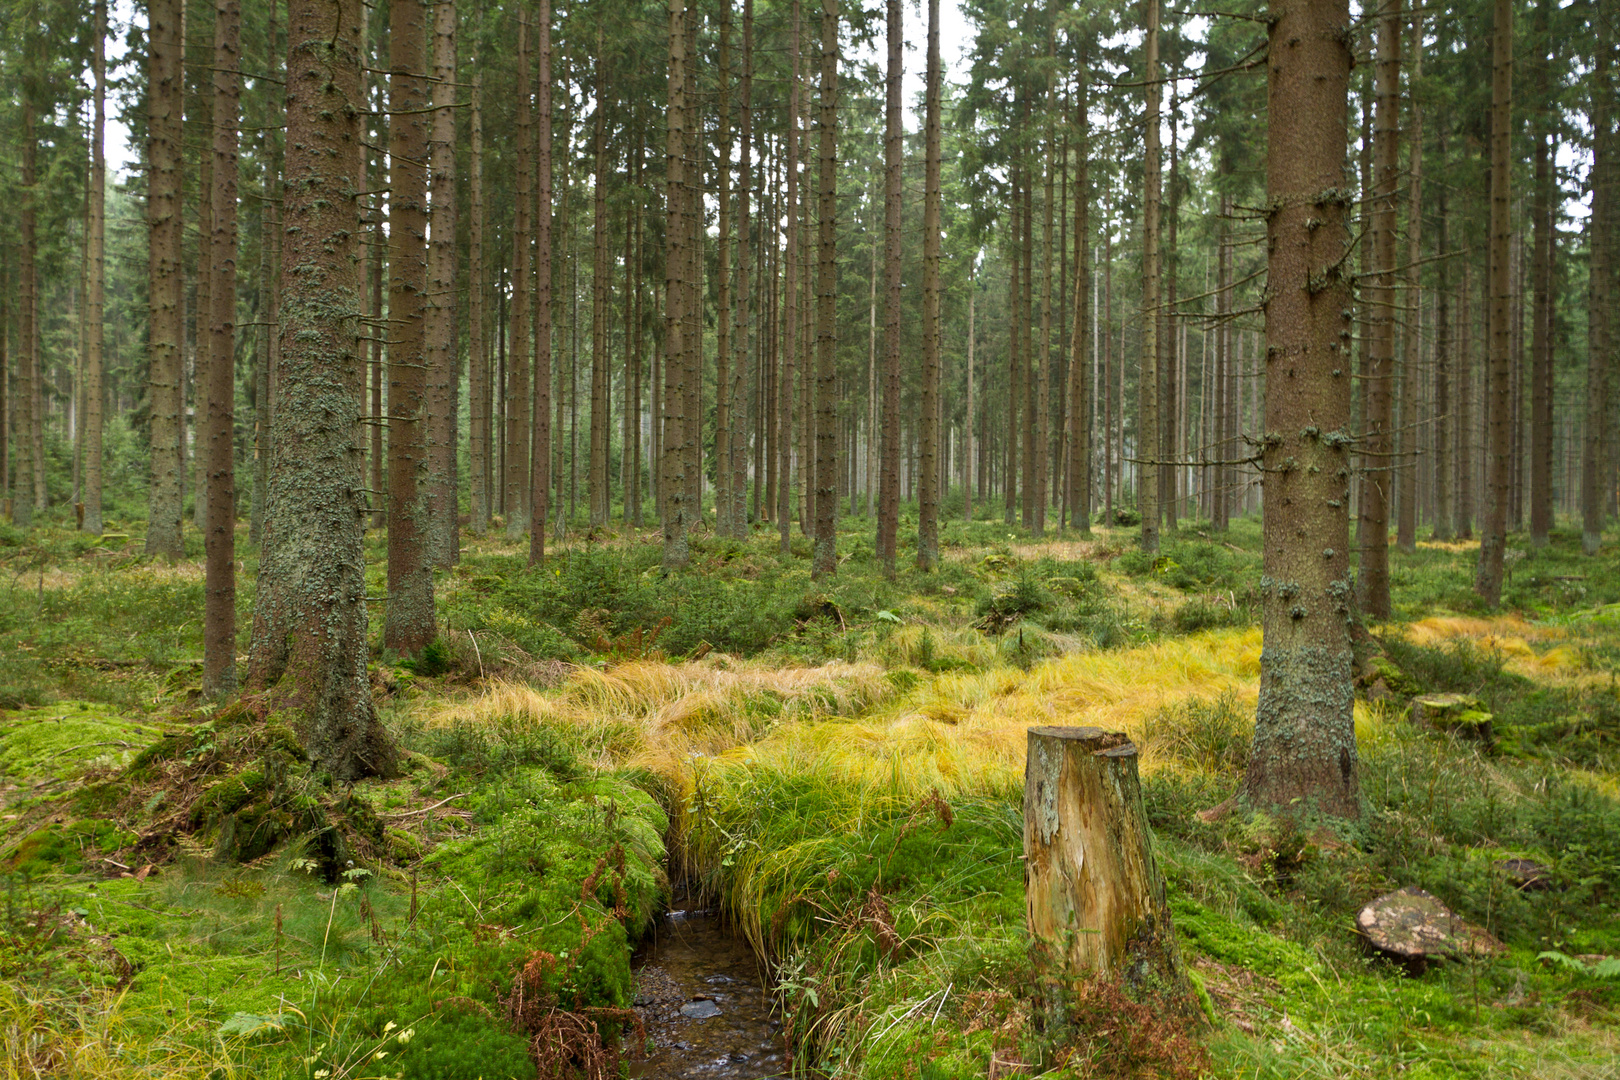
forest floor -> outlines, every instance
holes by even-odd
[[[672,906],[714,908],[762,961],[784,1043],[774,1062],[828,1077],[1620,1077],[1620,554],[1584,559],[1569,531],[1538,552],[1514,536],[1503,611],[1483,612],[1469,591],[1477,545],[1428,543],[1392,557],[1397,618],[1370,628],[1385,657],[1372,696],[1355,707],[1365,813],[1355,826],[1306,833],[1261,815],[1196,816],[1234,794],[1245,767],[1260,667],[1258,526],[1242,521],[1223,537],[1186,524],[1150,559],[1124,528],[1042,541],[990,520],[944,526],[942,569],[884,580],[862,519],[847,521],[836,579],[811,583],[808,540],[796,534],[790,559],[764,531],[745,543],[698,536],[690,571],[662,576],[656,535],[622,530],[554,546],[543,569],[525,568],[526,546],[465,537],[462,562],[436,582],[442,643],[409,665],[372,651],[378,707],[403,750],[401,777],[336,787],[305,767],[296,734],[248,701],[220,707],[200,699],[202,562],[159,565],[140,557],[140,521],[96,540],[47,521],[27,534],[0,531],[0,1076],[436,1078],[635,1075],[663,990],[633,970],[634,949]],[[1145,799],[1196,1004],[1189,1018],[1155,1014],[1108,984],[1059,995],[1032,971],[1024,929],[1021,796],[1025,728],[1055,721],[1127,731],[1140,749]],[[1373,955],[1355,931],[1356,910],[1384,891],[1423,887],[1504,946],[1411,972]],[[1441,690],[1474,695],[1495,720],[1492,745],[1414,728],[1405,717],[1410,695]],[[244,533],[240,623],[245,652],[256,563]],[[1520,888],[1497,864],[1531,858],[1547,869],[1539,888]],[[384,595],[383,545],[373,534],[369,594]],[[738,1058],[723,1076],[766,1076]]]

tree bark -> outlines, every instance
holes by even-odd
[[[839,465],[838,434],[835,416],[836,381],[837,217],[837,120],[838,0],[822,0],[822,30],[820,74],[818,221],[819,233],[816,392],[815,464],[815,530],[812,566],[813,579],[837,573],[836,527]]]
[[[887,576],[894,577],[897,557],[900,471],[900,381],[903,195],[903,127],[901,118],[903,65],[903,16],[900,0],[887,0],[887,63],[885,100],[884,291],[881,443],[879,473],[879,499],[876,549]]]
[[[531,393],[529,363],[531,289],[534,271],[531,265],[531,243],[533,111],[527,13],[519,9],[516,50],[518,78],[515,161],[516,169],[512,241],[511,296],[508,323],[505,395],[504,472],[505,531],[508,540],[519,540],[531,524],[533,508],[531,460]]]
[[[1268,92],[1267,193],[1268,262],[1265,418],[1264,473],[1261,685],[1253,749],[1244,787],[1255,805],[1293,815],[1314,810],[1336,817],[1359,817],[1358,766],[1352,710],[1351,590],[1349,581],[1350,381],[1347,362],[1351,332],[1347,247],[1344,127],[1351,63],[1348,0],[1310,0],[1271,10]]]
[[[1454,533],[1453,420],[1453,401],[1451,377],[1454,360],[1452,351],[1453,325],[1451,306],[1451,259],[1442,257],[1436,264],[1436,304],[1435,308],[1433,470],[1435,520],[1432,534],[1435,540],[1449,540]],[[1437,250],[1443,254],[1449,252],[1450,234],[1448,191],[1439,185],[1436,201],[1438,223]],[[1438,146],[1442,161],[1445,156],[1445,123],[1440,124]]]
[[[183,556],[181,533],[181,478],[178,468],[179,422],[177,390],[180,382],[182,310],[180,171],[182,134],[182,0],[149,0],[148,101],[148,195],[150,316],[148,350],[151,441],[148,523],[145,553],[175,560]],[[22,337],[23,356],[19,358],[19,375],[26,373],[27,337]],[[19,403],[27,410],[26,383],[19,380]],[[20,490],[14,502],[14,516],[24,509]],[[23,203],[23,223],[27,224],[27,202]],[[28,143],[24,140],[25,165]],[[23,289],[28,287],[25,269]]]
[[[1551,164],[1556,144],[1551,130],[1552,112],[1548,74],[1550,40],[1549,0],[1539,0],[1535,7],[1534,74],[1535,111],[1532,134],[1534,149],[1532,208],[1533,247],[1531,272],[1533,296],[1531,342],[1531,403],[1529,517],[1530,545],[1537,549],[1548,545],[1553,521],[1553,458],[1554,446],[1552,322],[1553,316],[1552,287],[1554,257],[1554,183]]]
[[[738,186],[738,250],[732,343],[735,354],[732,372],[732,415],[729,463],[721,462],[721,468],[731,468],[731,492],[732,506],[729,518],[732,537],[745,540],[748,535],[747,484],[747,415],[742,402],[754,399],[750,393],[745,400],[745,373],[755,370],[749,361],[751,341],[749,276],[751,271],[751,231],[750,196],[752,188],[752,154],[753,0],[743,0],[743,71],[740,90],[741,140]]]
[[[794,432],[792,421],[799,325],[798,300],[799,195],[798,188],[799,155],[801,0],[792,0],[792,18],[789,44],[791,71],[786,142],[786,175],[785,249],[783,253],[782,356],[776,390],[779,415],[776,436],[778,448],[778,519],[781,553],[785,558],[791,555],[791,526],[794,502],[792,497]]]
[[[1601,547],[1606,508],[1606,488],[1611,481],[1603,445],[1609,410],[1613,323],[1610,306],[1614,297],[1613,231],[1614,225],[1614,85],[1612,65],[1613,31],[1607,18],[1600,18],[1590,111],[1594,142],[1592,209],[1587,224],[1589,241],[1587,397],[1582,469],[1582,544],[1585,555],[1595,556]]]
[[[490,376],[487,343],[487,269],[485,263],[485,198],[483,172],[483,86],[482,69],[475,54],[472,58],[474,70],[470,106],[469,161],[470,214],[469,222],[468,353],[470,528],[474,536],[483,536],[490,523],[491,503],[488,479],[490,451],[491,413]]]
[[[1404,337],[1400,375],[1400,426],[1397,436],[1397,543],[1402,552],[1415,552],[1418,511],[1419,440],[1420,420],[1418,396],[1422,317],[1421,263],[1423,174],[1423,113],[1419,89],[1422,73],[1424,19],[1420,11],[1413,18],[1409,84],[1410,117],[1409,124],[1407,244],[1404,297]]]
[[[588,521],[591,528],[607,525],[611,495],[608,482],[608,459],[611,425],[610,369],[607,350],[608,232],[606,201],[607,161],[606,106],[608,90],[605,26],[598,18],[593,138],[593,268],[592,283],[590,440]]]
[[[1160,269],[1159,246],[1161,185],[1160,112],[1162,90],[1159,84],[1159,0],[1144,0],[1146,15],[1145,53],[1146,107],[1146,130],[1144,144],[1144,190],[1141,323],[1142,331],[1138,388],[1137,504],[1141,517],[1140,545],[1143,551],[1157,553],[1160,546],[1160,524],[1158,450],[1160,443],[1158,335],[1160,300]]]
[[[1364,386],[1364,460],[1360,500],[1358,599],[1363,614],[1381,620],[1391,615],[1388,552],[1390,509],[1395,463],[1392,433],[1395,371],[1395,316],[1396,212],[1399,166],[1399,79],[1402,0],[1383,0],[1377,25],[1376,118],[1373,134],[1374,182],[1371,212],[1372,278],[1366,293],[1365,312],[1370,325]]]
[[[1177,994],[1185,993],[1185,976],[1175,939],[1163,876],[1154,854],[1152,833],[1140,790],[1137,750],[1125,734],[1086,727],[1034,727],[1028,733],[1024,796],[1024,847],[1026,910],[1029,933],[1051,963],[1060,963],[1070,978],[1119,976],[1134,986]]]
[[[457,107],[456,0],[433,0],[432,51],[431,129],[428,149],[431,175],[431,237],[424,322],[427,398],[425,485],[428,530],[427,553],[432,566],[449,567],[459,561],[457,475],[458,407],[460,378],[457,315],[457,212],[456,117]]]
[[[1509,310],[1513,296],[1508,252],[1512,234],[1510,201],[1512,76],[1513,72],[1513,7],[1509,0],[1495,0],[1491,132],[1488,352],[1489,360],[1486,402],[1489,444],[1487,452],[1487,509],[1481,532],[1481,545],[1474,591],[1493,608],[1499,603],[1502,589],[1508,503],[1511,475],[1511,430],[1509,365],[1510,331]]]
[[[403,655],[416,655],[436,637],[430,550],[428,428],[430,422],[424,327],[427,305],[427,179],[429,99],[426,76],[424,0],[390,0],[389,146],[391,159],[388,390],[388,598],[383,638],[385,647]]]
[[[287,129],[284,193],[285,277],[269,497],[246,685],[270,692],[275,707],[292,710],[316,766],[341,781],[392,771],[396,753],[372,706],[368,673],[362,525],[366,504],[353,428],[354,404],[362,376],[357,337],[361,306],[355,256],[358,215],[352,192],[363,190],[363,178],[348,171],[358,166],[359,117],[367,107],[360,90],[359,4],[354,0],[290,0],[286,103]]]
[[[83,389],[84,411],[83,429],[84,467],[82,531],[98,535],[103,531],[102,495],[103,479],[103,403],[105,392],[103,370],[103,324],[105,273],[105,162],[104,143],[106,78],[105,55],[106,0],[97,0],[94,5],[93,64],[95,82],[91,161],[88,183],[88,224],[86,240],[86,293],[84,311],[85,360]]]
[[[551,0],[538,0],[536,11],[536,51],[538,55],[534,121],[535,181],[533,276],[534,286],[533,327],[534,331],[532,424],[530,434],[528,487],[526,503],[529,515],[530,566],[542,564],[553,467],[551,403],[554,306],[553,287],[553,232],[552,68],[553,62]],[[525,86],[523,96],[526,103],[529,89]],[[527,64],[522,69],[527,80]]]
[[[923,248],[923,354],[921,438],[922,446],[917,565],[929,573],[937,567],[939,559],[938,525],[941,501],[939,416],[941,372],[940,266],[941,256],[941,68],[939,34],[939,0],[928,0],[928,15],[925,108],[925,191]]]
[[[686,35],[687,11],[683,0],[670,0],[668,42],[669,54],[666,177],[667,184],[666,315],[663,361],[664,444],[662,466],[663,567],[667,570],[684,568],[691,559],[687,533],[690,527],[689,478],[684,474],[689,454],[685,442],[690,436],[686,410],[687,324],[685,306],[687,291],[681,278],[686,271],[687,211],[685,191],[687,166]]]
[[[1087,361],[1086,344],[1092,333],[1089,303],[1092,288],[1089,253],[1091,236],[1089,167],[1091,146],[1086,83],[1082,78],[1078,85],[1073,115],[1077,138],[1078,154],[1074,185],[1074,230],[1076,249],[1073,290],[1074,321],[1070,345],[1069,376],[1069,456],[1067,472],[1072,520],[1082,536],[1090,536],[1094,500],[1092,486],[1092,415],[1093,407],[1092,365]]]

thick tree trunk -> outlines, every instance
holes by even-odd
[[[489,359],[487,345],[487,272],[485,262],[485,197],[483,177],[483,83],[481,67],[475,67],[470,106],[469,159],[470,212],[469,225],[468,348],[469,366],[468,390],[469,412],[469,476],[470,528],[475,537],[484,535],[490,523],[491,503],[488,479],[490,450],[491,412]]]
[[[1253,804],[1291,814],[1317,811],[1337,817],[1359,817],[1358,771],[1352,708],[1351,592],[1349,580],[1350,384],[1344,356],[1351,331],[1347,250],[1344,117],[1351,64],[1348,0],[1310,0],[1273,10],[1269,34],[1269,121],[1267,151],[1268,261],[1265,424],[1264,470],[1261,684],[1253,750],[1244,788]]]
[[[1137,750],[1125,734],[1084,727],[1034,727],[1028,733],[1024,796],[1024,847],[1026,907],[1028,930],[1049,964],[1060,965],[1069,978],[1121,976],[1135,987],[1178,996],[1185,993],[1185,978],[1176,942],[1162,874],[1154,854],[1152,833],[1140,790]]]
[[[817,329],[815,461],[815,525],[812,574],[816,579],[837,573],[836,529],[839,462],[835,406],[837,374],[836,362],[837,236],[837,122],[838,0],[822,0],[822,30],[820,72],[818,222]]]
[[[1145,552],[1156,553],[1160,546],[1160,524],[1158,450],[1160,443],[1159,386],[1160,259],[1159,254],[1161,201],[1160,116],[1162,89],[1159,83],[1159,0],[1144,0],[1146,15],[1145,53],[1146,107],[1146,127],[1144,151],[1144,205],[1142,231],[1141,347],[1138,388],[1137,507],[1141,516],[1140,546]]]
[[[290,0],[287,78],[287,133],[284,192],[286,283],[284,291],[269,497],[247,680],[250,689],[270,691],[276,707],[295,711],[307,746],[319,769],[341,781],[393,770],[395,751],[372,705],[367,669],[366,596],[362,525],[366,504],[353,428],[354,404],[362,376],[357,337],[361,306],[355,256],[358,214],[351,192],[364,189],[362,176],[343,174],[358,164],[359,117],[367,107],[360,90],[359,4],[352,0]]]
[[[383,638],[385,647],[403,655],[415,655],[436,638],[428,504],[430,467],[427,429],[430,423],[424,328],[427,305],[427,179],[429,97],[426,74],[424,0],[390,0],[389,148],[391,157],[388,398],[388,599]]]
[[[608,232],[606,201],[607,163],[606,107],[608,66],[605,54],[605,27],[598,18],[593,138],[593,262],[591,328],[591,377],[588,522],[591,528],[607,525],[611,497],[608,481],[608,459],[611,425],[610,369],[607,351]]]
[[[1549,100],[1549,0],[1539,0],[1535,9],[1535,114],[1532,133],[1534,152],[1532,207],[1533,246],[1531,272],[1533,296],[1531,342],[1531,419],[1530,442],[1529,527],[1531,547],[1540,548],[1548,545],[1553,521],[1553,460],[1554,446],[1552,322],[1553,314],[1552,288],[1554,255],[1554,183],[1551,166],[1556,143],[1550,129],[1552,104]],[[1522,340],[1522,334],[1514,334],[1515,342]]]
[[[535,483],[531,470],[531,389],[529,377],[530,311],[532,281],[531,244],[533,112],[528,14],[519,10],[516,51],[518,77],[515,161],[516,167],[512,240],[511,298],[508,323],[505,395],[504,474],[505,533],[508,540],[519,540],[530,525],[533,503],[530,486]]]
[[[745,373],[756,370],[750,363],[751,338],[749,277],[752,265],[750,197],[753,183],[752,152],[753,0],[743,0],[743,71],[740,90],[741,142],[738,187],[738,243],[734,327],[732,337],[734,356],[732,373],[730,463],[722,462],[720,467],[731,469],[731,508],[729,519],[732,536],[742,540],[748,536],[747,484],[748,418],[743,402],[753,400],[754,394],[746,395]]]
[[[732,366],[732,333],[734,324],[732,262],[733,230],[731,174],[733,139],[731,108],[732,78],[731,55],[732,8],[730,0],[723,0],[720,6],[718,64],[718,117],[716,178],[718,193],[718,217],[716,299],[715,459],[716,463],[716,532],[723,537],[736,535],[730,516],[733,509],[730,463],[735,422],[731,380]]]
[[[148,349],[149,371],[148,397],[151,416],[151,463],[146,553],[174,560],[184,555],[181,537],[181,478],[178,471],[179,423],[177,389],[180,379],[182,274],[180,189],[182,86],[182,5],[180,0],[150,0],[148,39],[148,193],[150,317]],[[19,358],[19,374],[26,368],[26,342],[23,338],[24,356]],[[20,489],[14,502],[14,515],[24,501]],[[19,380],[19,396],[26,387]]]
[[[1395,371],[1395,315],[1396,211],[1399,165],[1399,78],[1402,0],[1382,0],[1377,29],[1376,126],[1372,133],[1374,166],[1371,218],[1371,258],[1374,270],[1364,306],[1370,324],[1364,385],[1364,460],[1360,501],[1358,599],[1364,615],[1386,620],[1391,614],[1388,551],[1388,538],[1394,465],[1392,432]]]
[[[1423,171],[1423,114],[1418,92],[1414,88],[1409,94],[1410,103],[1408,173],[1407,252],[1404,274],[1404,337],[1400,375],[1400,423],[1397,435],[1397,543],[1402,552],[1415,552],[1418,503],[1420,409],[1418,399],[1422,318],[1421,264]],[[1418,12],[1413,19],[1409,85],[1416,88],[1422,79],[1423,17]]]
[[[1614,298],[1613,228],[1614,224],[1614,116],[1613,112],[1612,29],[1606,20],[1599,20],[1597,58],[1592,79],[1591,124],[1594,134],[1593,191],[1592,208],[1587,225],[1589,241],[1587,391],[1582,469],[1582,550],[1591,557],[1600,551],[1606,508],[1606,489],[1611,482],[1604,446],[1611,388],[1613,318],[1610,306]]]
[[[529,565],[539,565],[543,560],[553,466],[551,403],[552,390],[553,286],[553,246],[552,53],[552,0],[539,0],[535,9],[538,68],[535,90],[534,145],[536,166],[535,173],[533,281],[533,329],[534,333],[532,423],[530,432],[528,485],[526,504],[529,516]],[[522,96],[528,101],[527,86]]]
[[[228,695],[237,689],[236,646],[234,393],[238,169],[238,128],[241,89],[240,54],[241,10],[239,0],[216,0],[213,58],[213,183],[211,192],[213,233],[211,237],[212,307],[208,320],[214,361],[209,367],[206,391],[206,446],[207,498],[203,689],[210,696]]]
[[[105,393],[103,371],[103,322],[105,271],[105,164],[104,143],[106,78],[105,59],[106,0],[97,0],[94,5],[93,62],[95,84],[91,163],[88,179],[88,217],[86,241],[86,292],[83,315],[85,344],[84,375],[82,394],[84,402],[83,440],[84,467],[82,531],[98,535],[103,531],[102,497],[103,403]]]
[[[196,246],[193,285],[193,307],[191,323],[191,444],[192,523],[200,534],[207,530],[207,392],[214,358],[212,337],[209,331],[213,308],[213,179],[214,96],[212,91],[214,0],[194,0],[198,8],[186,17],[188,94],[196,95],[188,102],[187,117],[197,131],[187,142],[197,146]],[[182,444],[184,448],[185,401],[182,395]],[[182,476],[185,453],[182,449]]]
[[[1502,590],[1508,503],[1511,475],[1511,433],[1509,364],[1510,332],[1509,309],[1513,297],[1508,253],[1512,235],[1510,193],[1513,50],[1513,8],[1510,0],[1495,0],[1491,133],[1491,153],[1488,342],[1489,361],[1486,394],[1489,445],[1487,452],[1487,508],[1481,531],[1481,545],[1474,591],[1492,608],[1499,603]]]
[[[941,83],[939,29],[939,0],[928,0],[925,112],[925,194],[923,248],[923,350],[921,438],[922,444],[917,564],[920,569],[933,572],[939,561],[938,523],[941,503],[939,414],[941,371],[940,268],[941,252]]]
[[[881,424],[878,513],[876,550],[887,575],[894,576],[897,555],[900,469],[900,394],[902,213],[903,207],[903,128],[901,118],[903,63],[903,18],[900,0],[886,0],[888,58],[885,105],[884,268],[883,362],[881,377]]]
[[[424,483],[428,525],[427,554],[432,565],[448,567],[459,561],[457,476],[458,406],[460,377],[456,298],[458,290],[456,259],[457,211],[456,120],[457,107],[456,0],[433,0],[431,120],[429,151],[431,178],[431,234],[424,327],[428,385]]]
[[[685,248],[689,232],[684,218],[687,210],[685,188],[688,163],[686,81],[687,10],[683,0],[670,0],[668,42],[669,54],[666,177],[667,184],[666,315],[663,357],[664,381],[663,391],[664,439],[662,470],[663,565],[666,570],[684,568],[690,560],[688,533],[690,527],[689,478],[684,474],[689,454],[685,442],[690,436],[686,412],[687,324],[685,305],[687,293],[682,280],[688,257]]]

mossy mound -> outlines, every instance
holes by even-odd
[[[0,776],[17,782],[75,778],[92,766],[123,767],[160,737],[157,727],[126,718],[100,704],[67,700],[44,707],[0,713]]]

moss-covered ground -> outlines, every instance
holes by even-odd
[[[438,578],[442,642],[408,665],[373,648],[377,703],[404,752],[401,777],[336,787],[309,771],[295,732],[251,701],[219,705],[199,698],[201,564],[156,565],[139,558],[138,522],[96,543],[49,524],[0,539],[0,837],[0,1076],[522,1077],[614,1074],[634,1051],[632,950],[679,878],[718,904],[767,961],[796,1063],[835,1077],[1123,1076],[1318,1077],[1606,1077],[1620,1074],[1620,559],[1582,559],[1575,533],[1513,558],[1502,612],[1483,611],[1469,592],[1475,550],[1451,544],[1392,554],[1397,619],[1371,629],[1384,651],[1356,707],[1365,813],[1354,827],[1301,828],[1241,812],[1203,818],[1239,787],[1258,682],[1258,528],[1248,521],[1219,536],[1186,525],[1155,559],[1134,552],[1132,529],[1038,540],[993,521],[947,524],[940,572],[883,578],[856,518],[835,580],[810,582],[808,541],[697,539],[689,572],[662,575],[655,535],[618,532],[555,547],[544,568],[526,569],[526,547],[468,537],[461,565]],[[1058,721],[1127,731],[1141,750],[1145,797],[1196,1002],[1192,1019],[1163,1014],[1109,985],[1057,988],[1032,964],[1022,925],[1021,796],[1025,728]],[[1411,973],[1371,954],[1353,929],[1359,906],[1405,884],[1426,888],[1505,947]],[[1473,695],[1494,715],[1494,745],[1413,729],[1403,708],[1415,692]],[[1497,865],[1509,857],[1536,860],[1547,879],[1526,890]],[[251,626],[253,551],[245,544],[241,626]],[[381,539],[368,547],[375,595],[384,593]]]

